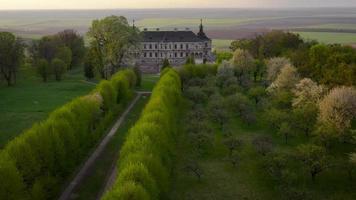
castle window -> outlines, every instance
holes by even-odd
[[[189,49],[189,45],[187,43],[186,45],[186,49]]]
[[[152,52],[150,52],[149,55],[149,57],[152,57]]]
[[[149,49],[152,49],[152,44],[150,44],[149,47]]]
[[[177,49],[177,44],[175,44],[174,47],[174,49]]]
[[[183,52],[181,52],[180,56],[183,57]]]
[[[158,53],[155,53],[155,57],[158,57]]]
[[[145,43],[144,45],[144,49],[146,49],[147,48]]]
[[[158,45],[156,43],[155,45],[155,49],[158,49]]]
[[[175,52],[174,57],[177,57],[177,53],[176,54]]]
[[[180,48],[183,49],[183,44],[182,45],[181,43]]]
[[[145,51],[144,56],[145,57],[147,57],[147,53]]]

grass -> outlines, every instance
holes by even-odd
[[[152,91],[152,90],[157,82],[159,80],[160,76],[159,74],[142,74],[142,77],[141,86],[136,89],[139,91]]]
[[[304,38],[310,40],[316,40],[322,43],[331,44],[336,43],[345,44],[349,44],[356,43],[356,34],[350,33],[337,33],[319,32],[295,32],[299,34]]]
[[[343,30],[347,29],[352,30],[356,30],[356,24],[320,24],[320,25],[304,26],[299,28],[307,28],[324,29],[332,29]]]
[[[62,82],[51,81],[47,83],[43,83],[40,79],[30,67],[22,67],[18,76],[18,83],[14,86],[8,87],[3,84],[0,87],[0,114],[0,147],[4,146],[8,141],[19,134],[26,129],[31,127],[32,124],[46,118],[50,112],[74,98],[85,94],[95,87],[93,86],[95,85],[84,82],[84,78],[80,69],[73,70],[67,74]]]
[[[140,20],[137,24],[139,27],[154,28],[160,27],[165,28],[182,27],[197,28],[200,23],[200,19],[198,18],[147,18]],[[266,18],[242,18],[238,19],[230,18],[207,18],[209,19],[204,19],[204,25],[210,27],[227,27],[239,25],[248,23],[253,21],[265,19]]]
[[[108,145],[97,160],[91,170],[90,177],[89,175],[86,177],[75,191],[73,191],[74,195],[71,199],[84,200],[94,200],[98,198],[98,195],[100,195],[106,184],[106,180],[111,171],[113,164],[116,162],[120,148],[124,141],[129,128],[131,128],[138,119],[142,110],[148,101],[148,97],[143,96],[139,99],[137,103],[131,112],[127,116],[127,117],[118,130]]]
[[[215,50],[222,51],[227,51],[231,50],[229,48],[231,44],[231,42],[234,40],[218,39],[213,39],[212,41],[212,45]]]
[[[278,135],[273,131],[267,127],[261,116],[257,123],[252,126],[245,125],[237,116],[231,118],[227,127],[231,127],[232,133],[243,141],[243,146],[239,152],[239,164],[235,167],[227,160],[228,156],[228,149],[223,145],[222,140],[223,136],[221,131],[214,125],[214,135],[211,144],[208,149],[208,153],[201,156],[191,156],[196,154],[189,140],[189,135],[185,130],[186,122],[183,117],[181,123],[180,138],[178,139],[176,163],[173,173],[172,189],[169,195],[169,199],[173,200],[198,199],[210,200],[247,199],[288,199],[287,194],[278,187],[278,183],[269,175],[264,167],[265,157],[257,153],[251,142],[256,136],[263,135],[272,137],[274,149],[281,152],[290,152],[292,156],[298,145],[308,142],[309,140],[303,135],[290,138],[289,143],[285,144],[282,136]],[[305,170],[298,160],[294,160],[291,156],[292,163],[289,169],[295,173],[296,188],[300,191],[305,191],[310,199],[321,199],[330,200],[339,199],[350,200],[356,198],[356,182],[348,179],[347,172],[341,168],[331,168],[319,174],[315,183],[311,181],[310,176]],[[200,167],[203,173],[201,181],[193,174],[183,169],[191,159],[196,161]],[[334,158],[342,159],[346,159],[345,152],[345,144],[336,147]]]

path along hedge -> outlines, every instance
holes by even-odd
[[[132,70],[122,70],[114,75],[110,80],[101,81],[95,89],[89,94],[85,96],[77,98],[52,112],[46,120],[38,123],[8,143],[0,153],[0,199],[3,200],[30,200],[55,199],[61,190],[63,183],[67,181],[70,176],[98,142],[105,132],[106,128],[111,124],[115,115],[122,110],[127,101],[133,96],[133,87],[135,86],[136,76]]]
[[[104,200],[129,200],[164,199],[169,189],[169,177],[172,166],[172,158],[175,144],[174,140],[177,128],[176,129],[177,116],[181,99],[181,84],[179,76],[173,69],[166,69],[155,87],[148,103],[142,113],[137,123],[130,129],[125,142],[120,152],[117,169],[118,175],[114,185],[103,197]]]

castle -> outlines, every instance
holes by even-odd
[[[148,31],[146,28],[142,33],[142,37],[141,47],[136,60],[136,64],[141,67],[142,71],[149,72],[159,72],[162,65],[164,59],[168,59],[172,66],[179,66],[184,64],[189,56],[193,56],[197,63],[210,62],[214,61],[214,57],[212,53],[212,41],[204,32],[202,20],[197,34],[189,30],[179,31],[176,29],[173,31],[161,31],[158,29],[155,31]]]

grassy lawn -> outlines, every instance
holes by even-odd
[[[231,44],[231,42],[234,40],[218,39],[213,39],[212,41],[212,45],[215,50],[220,51],[227,51],[231,50],[229,48]]]
[[[0,135],[0,148],[4,145],[12,138],[19,134],[24,130],[30,127],[34,123],[46,118],[50,112],[74,98],[85,94],[95,87],[93,86],[95,85],[84,82],[81,69],[75,69],[67,74],[63,81],[59,82],[51,81],[47,83],[43,83],[33,70],[28,68],[22,68],[19,73],[18,77],[18,81],[16,85],[11,87],[4,86],[4,84],[0,85]]]
[[[334,43],[347,44],[356,43],[356,34],[350,33],[337,33],[319,32],[296,32],[306,39],[315,40],[316,40],[323,43],[330,44]]]
[[[228,150],[222,142],[223,136],[222,132],[214,125],[213,139],[209,147],[208,153],[201,156],[191,156],[196,154],[185,128],[187,122],[182,120],[180,137],[178,140],[177,162],[173,171],[173,186],[168,199],[177,200],[215,200],[246,199],[260,200],[269,199],[289,199],[283,191],[278,187],[278,183],[269,175],[263,165],[267,158],[257,153],[251,141],[257,136],[265,135],[271,137],[274,146],[274,150],[282,152],[294,152],[297,145],[308,142],[307,137],[301,136],[291,138],[288,145],[284,143],[283,137],[270,130],[261,118],[254,126],[249,126],[240,121],[238,117],[233,117],[227,126],[231,128],[233,134],[243,141],[243,145],[239,153],[239,160],[237,166],[234,167],[231,162],[227,160],[229,154]],[[331,168],[319,174],[315,183],[311,181],[310,176],[299,163],[299,161],[292,159],[292,164],[290,170],[296,174],[295,180],[297,189],[301,191],[305,191],[309,199],[317,199],[332,200],[339,199],[350,200],[356,198],[356,182],[348,179],[347,172],[336,168]],[[185,166],[193,159],[197,163],[202,172],[202,178],[200,179],[190,171],[185,170]],[[340,159],[344,159],[343,147],[337,146],[338,151],[334,157]]]
[[[143,96],[139,99],[137,103],[131,112],[127,116],[125,120],[122,124],[113,138],[96,162],[92,169],[91,175],[86,177],[75,191],[72,192],[75,194],[72,199],[85,200],[96,200],[102,191],[106,184],[106,180],[111,171],[113,165],[116,161],[118,157],[118,153],[128,131],[133,125],[139,117],[141,112],[148,101],[148,97]]]
[[[136,89],[136,90],[141,91],[152,91],[152,90],[157,82],[159,80],[160,76],[159,74],[142,74],[142,77],[141,86]]]

